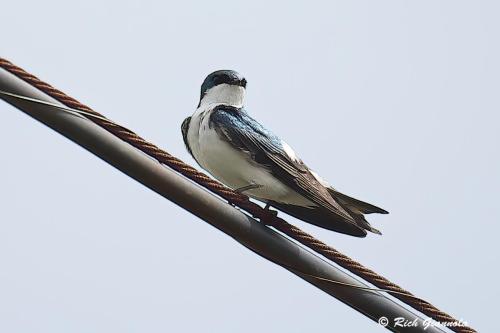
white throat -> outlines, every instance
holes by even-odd
[[[243,106],[244,99],[245,95],[245,88],[240,86],[235,85],[223,84],[215,86],[208,90],[203,97],[199,105],[218,104],[224,104],[233,106],[238,108]]]

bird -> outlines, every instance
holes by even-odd
[[[363,215],[372,213],[389,214],[386,210],[344,194],[338,191],[305,164],[288,144],[263,126],[248,114],[244,105],[247,83],[246,79],[234,70],[218,70],[208,75],[202,83],[199,103],[194,113],[182,122],[181,131],[186,149],[196,162],[216,179],[236,191],[264,203],[267,210],[271,207],[311,224],[330,230],[357,237],[366,237],[368,231],[377,234],[382,233],[370,225]]]

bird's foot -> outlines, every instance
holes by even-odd
[[[277,217],[278,213],[278,211],[270,209],[271,205],[268,203],[265,204],[264,210],[268,213],[271,220],[276,217]],[[264,218],[266,219],[261,219],[261,222],[265,225],[270,225],[273,224],[268,222],[270,222],[268,218]]]
[[[244,186],[234,190],[234,191],[238,193],[242,193],[249,190],[261,188],[264,186],[259,184],[253,183],[250,184],[245,186]]]

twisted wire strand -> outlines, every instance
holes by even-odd
[[[57,100],[68,107],[86,112],[96,116],[87,118],[116,136],[181,174],[242,209],[312,250],[320,254],[375,286],[386,291],[399,300],[440,323],[459,323],[459,321],[448,314],[440,310],[428,302],[418,297],[358,262],[345,255],[295,226],[276,216],[250,200],[246,195],[236,192],[213,179],[153,144],[147,141],[132,131],[113,122],[101,114],[41,80],[5,59],[0,57],[0,67],[4,69]],[[460,333],[469,333],[477,331],[467,326],[449,326],[452,331]]]

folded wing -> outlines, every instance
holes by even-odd
[[[221,137],[236,148],[249,154],[253,161],[266,168],[280,181],[318,206],[313,208],[287,205],[277,202],[271,202],[275,207],[308,222],[330,229],[358,236],[366,235],[363,225],[359,224],[349,213],[312,174],[307,166],[299,159],[287,153],[283,142],[276,136],[264,128],[242,109],[230,106],[222,105],[215,108],[210,117],[209,126],[215,129]]]

